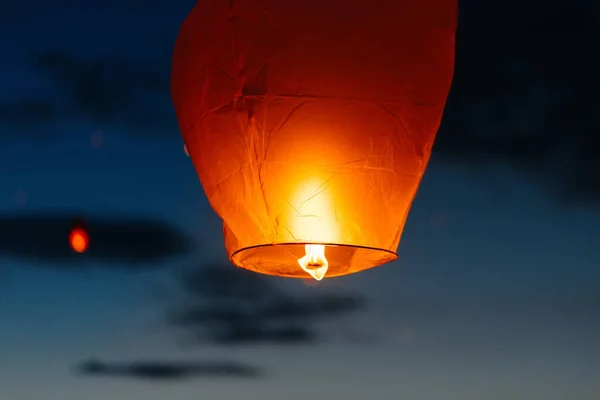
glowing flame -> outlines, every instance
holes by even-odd
[[[311,275],[314,279],[318,281],[322,280],[326,273],[328,268],[328,262],[325,253],[325,245],[307,244],[305,246],[306,255],[298,260],[298,262],[302,269]]]
[[[69,238],[70,244],[73,250],[78,253],[82,253],[86,251],[88,247],[89,241],[88,236],[84,229],[76,228],[71,231]]]

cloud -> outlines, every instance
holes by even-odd
[[[63,51],[46,51],[32,57],[31,66],[40,76],[48,79],[54,89],[52,96],[42,96],[31,98],[16,98],[12,101],[0,103],[0,122],[20,132],[66,120],[81,119],[95,124],[124,126],[131,133],[143,132],[144,136],[152,133],[176,135],[177,124],[169,97],[169,51],[149,59],[131,59],[115,56],[95,60],[76,57]]]
[[[169,310],[167,318],[169,324],[179,328],[195,343],[207,342],[224,345],[271,344],[282,345],[294,345],[315,343],[327,339],[314,323],[322,321],[332,322],[340,317],[362,311],[366,306],[366,300],[355,294],[331,293],[321,293],[302,296],[290,294],[271,283],[271,278],[227,265],[213,265],[201,266],[180,276],[180,287],[184,293],[178,296],[177,305]]]
[[[511,0],[481,3],[474,1],[461,2],[461,17],[457,37],[456,64],[454,81],[442,125],[433,151],[444,161],[466,165],[494,162],[509,165],[537,179],[564,200],[600,201],[600,140],[596,132],[600,123],[600,104],[595,100],[600,89],[600,79],[596,73],[600,68],[600,56],[596,46],[600,39],[600,25],[591,1],[575,0],[565,4],[534,0],[524,1]]]
[[[83,261],[95,261],[109,263],[122,263],[133,268],[143,263],[155,263],[179,255],[185,255],[191,252],[190,239],[176,227],[167,222],[146,217],[99,216],[86,219],[86,227],[90,240],[89,250],[82,254],[75,253],[70,247],[68,237],[75,221],[79,220],[74,214],[38,213],[39,214],[0,215],[0,257],[4,257],[55,264],[62,267],[79,264]]]
[[[137,379],[166,381],[181,380],[195,378],[216,378],[220,377],[229,378],[259,378],[263,376],[264,372],[261,368],[237,362],[211,362],[207,361],[194,363],[165,361],[165,362],[142,361],[119,363],[96,361],[98,360],[92,360],[83,362],[76,366],[75,373],[86,376],[95,376],[118,377]]]
[[[362,310],[366,303],[359,295],[324,293],[311,296],[295,296],[277,287],[269,277],[237,268],[231,265],[211,264],[191,269],[178,275],[174,295],[168,300],[175,300],[167,305],[167,325],[185,333],[188,345],[210,344],[231,347],[245,345],[275,345],[287,347],[320,343],[327,337],[315,323],[322,320],[332,322],[338,317]],[[208,362],[190,363],[168,362],[148,362],[108,363],[91,359],[76,366],[76,372],[81,375],[88,375],[156,380],[178,380],[196,377],[257,378],[265,375],[265,370],[255,366],[231,362]],[[352,344],[363,337],[348,331],[346,337]],[[342,326],[337,334],[346,332]]]
[[[257,318],[266,319],[287,319],[294,320],[311,319],[323,317],[327,317],[331,315],[340,315],[357,311],[362,309],[366,304],[365,299],[356,295],[340,294],[320,294],[306,299],[299,300],[290,298],[286,299],[281,299],[276,303],[264,308],[257,314]]]

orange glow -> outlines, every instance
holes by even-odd
[[[318,280],[362,271],[397,259],[397,251],[405,221],[427,165],[452,81],[458,9],[458,0],[355,0],[350,3],[346,0],[199,0],[181,27],[173,55],[171,93],[183,138],[210,204],[224,222],[225,247],[232,263],[242,268],[270,275],[304,278],[309,274]]]
[[[80,228],[74,228],[71,232],[69,238],[69,242],[73,250],[78,253],[82,253],[86,251],[89,245],[89,239],[86,231]]]

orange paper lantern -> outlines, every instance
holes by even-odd
[[[81,227],[74,227],[71,231],[69,237],[69,242],[71,247],[75,252],[79,253],[83,253],[88,249],[89,243],[89,238],[87,233],[85,229]]]
[[[232,262],[237,266],[265,274],[304,278],[310,274],[317,279],[353,273],[395,260],[403,226],[427,164],[451,84],[458,9],[457,0],[235,0],[200,0],[182,25],[173,55],[171,92],[182,134],[210,204],[224,222],[225,246]]]

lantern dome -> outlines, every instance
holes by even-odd
[[[173,55],[171,93],[182,135],[209,202],[224,223],[225,247],[232,263],[242,268],[271,275],[305,278],[310,274],[317,279],[354,273],[394,260],[405,222],[430,156],[453,76],[455,34],[459,9],[456,0],[215,0],[199,0],[181,27]]]

